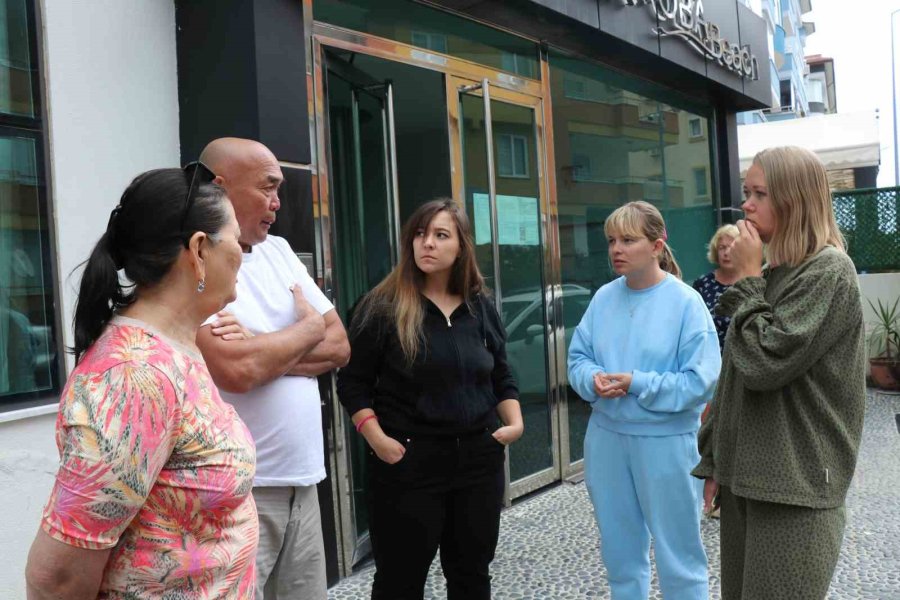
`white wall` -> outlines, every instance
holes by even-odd
[[[860,289],[863,297],[863,301],[864,317],[867,323],[874,320],[875,316],[866,299],[871,300],[876,306],[879,299],[885,304],[893,305],[900,295],[900,272],[894,273],[866,274],[859,276]]]
[[[4,557],[0,569],[0,599],[17,600],[25,598],[23,576],[28,550],[38,528],[42,510],[57,470],[58,458],[54,435],[55,413],[0,424],[0,530],[0,556]]]
[[[44,45],[46,56],[45,74],[50,106],[50,150],[57,238],[60,251],[58,263],[64,299],[63,323],[69,324],[72,320],[78,276],[70,277],[70,273],[86,257],[107,224],[108,216],[126,186],[135,175],[150,168],[177,166],[180,162],[174,4],[163,0],[93,0],[84,3],[67,0],[44,0]],[[66,346],[72,344],[70,328],[66,328]]]
[[[79,275],[69,275],[87,255],[106,225],[109,213],[128,183],[136,174],[151,168],[176,166],[180,163],[174,3],[170,0],[42,0],[44,65],[43,72],[49,107],[48,123],[51,191],[58,248],[56,259],[59,272],[65,345],[72,345],[71,324]],[[52,484],[58,458],[54,438],[55,414],[22,418],[25,414],[0,413],[0,534],[0,599],[13,600],[24,599],[23,571],[28,549],[38,526],[41,509]]]

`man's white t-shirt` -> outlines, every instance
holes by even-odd
[[[286,375],[244,394],[221,392],[222,398],[233,405],[251,432],[256,444],[257,462],[255,486],[312,486],[325,478],[323,439],[320,397],[316,378]],[[244,254],[237,281],[237,299],[226,307],[254,335],[278,331],[296,322],[294,303],[290,286],[298,282],[306,299],[321,315],[333,310],[333,306],[310,277],[305,267],[283,238],[269,235],[265,241],[252,247],[252,252]],[[206,323],[216,321],[212,316]]]

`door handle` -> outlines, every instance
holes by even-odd
[[[488,78],[484,78],[481,83],[460,86],[458,90],[460,94],[467,93],[481,89],[484,106],[486,147],[488,182],[488,191],[491,223],[492,263],[494,274],[494,295],[495,305],[499,313],[502,314],[502,295],[500,271],[498,211],[497,207],[495,167],[490,92],[490,83]]]
[[[391,81],[386,81],[387,134],[390,148],[387,158],[389,164],[391,189],[389,211],[394,231],[392,244],[394,256],[392,258],[394,267],[399,263],[400,224],[400,218],[398,190],[398,176],[395,127],[393,93],[393,85]]]
[[[495,304],[498,312],[502,315],[502,298],[499,251],[499,236],[498,213],[496,190],[496,180],[494,158],[493,130],[490,95],[490,84],[488,79],[484,78],[482,82],[482,94],[484,105],[486,146],[488,174],[489,200],[491,212],[492,249],[493,259]]]

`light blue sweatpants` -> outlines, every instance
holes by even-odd
[[[656,437],[618,434],[590,423],[585,440],[585,479],[601,535],[602,558],[607,569],[613,600],[647,600],[651,574],[649,551],[651,534],[654,541],[656,565],[663,597],[667,600],[708,600],[707,558],[700,535],[700,520],[702,497],[702,481],[692,477],[689,472],[699,461],[695,433]]]

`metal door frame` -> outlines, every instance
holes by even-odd
[[[543,272],[545,285],[542,291],[543,297],[555,302],[552,286],[546,284],[551,272],[552,256],[549,251],[546,241],[548,237],[548,197],[546,159],[545,155],[543,98],[501,88],[495,88],[486,77],[480,81],[469,77],[448,74],[446,80],[447,110],[451,144],[451,163],[455,166],[453,196],[459,202],[464,203],[463,152],[461,145],[461,95],[465,93],[485,98],[486,131],[489,136],[492,123],[489,101],[497,101],[532,109],[534,116],[535,126],[534,137],[537,150],[538,198],[541,220],[541,236],[543,243]],[[513,482],[509,481],[509,460],[506,461],[507,475],[507,505],[513,499],[529,493],[560,479],[560,448],[558,442],[560,425],[558,415],[559,400],[557,382],[555,344],[555,328],[549,322],[545,330],[552,462],[550,467]],[[488,136],[488,168],[492,234],[495,277],[498,284],[503,279],[497,271],[499,267],[496,202],[494,184],[492,141]],[[497,301],[502,302],[502,288],[500,284],[495,292]]]

